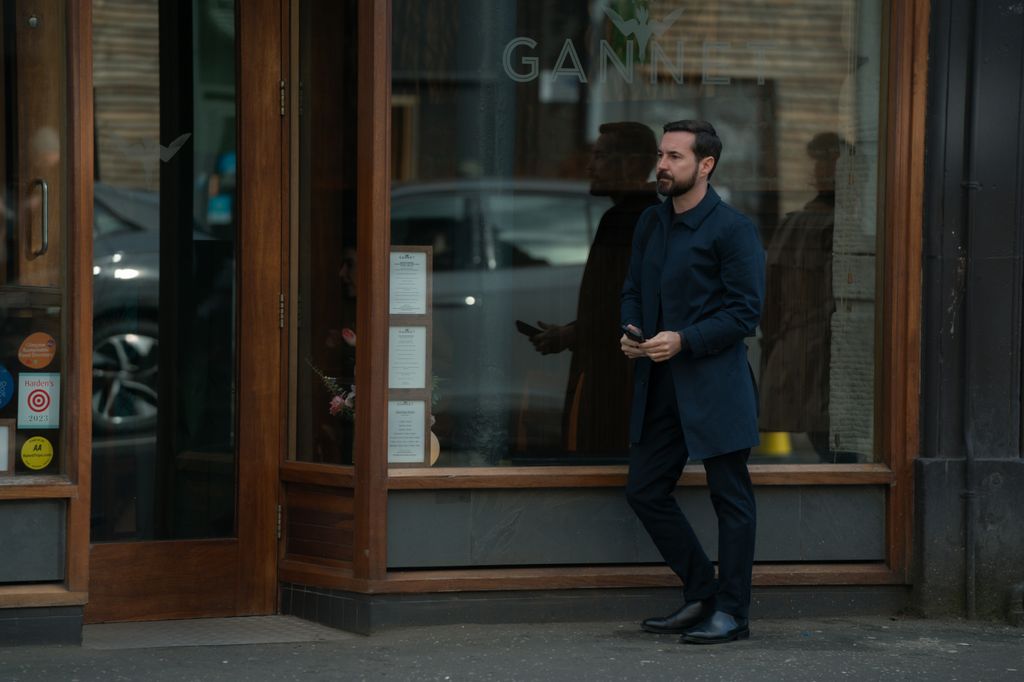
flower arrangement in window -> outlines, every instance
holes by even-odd
[[[335,377],[327,375],[307,358],[306,362],[317,376],[325,389],[330,393],[331,397],[328,406],[328,411],[331,416],[339,416],[348,421],[354,421],[355,415],[356,384],[344,385]],[[439,399],[438,386],[440,381],[437,376],[431,376],[431,407],[435,407]],[[356,335],[350,328],[346,328],[341,331],[341,336],[345,343],[352,347],[356,346]],[[431,415],[431,426],[435,420]]]
[[[307,358],[307,363],[319,379],[321,383],[331,396],[328,406],[328,411],[331,416],[339,416],[348,421],[354,421],[355,415],[355,406],[356,388],[354,384],[346,386],[335,377],[327,375]],[[341,331],[341,336],[345,343],[352,347],[356,346],[356,335],[351,329],[346,328]]]

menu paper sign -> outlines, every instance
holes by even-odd
[[[390,315],[423,315],[427,313],[427,252],[413,252],[393,251],[390,255]]]
[[[426,372],[426,327],[418,326],[394,326],[390,328],[389,351],[389,389],[421,389],[426,388],[425,378]]]
[[[389,401],[388,408],[388,463],[424,463],[426,448],[425,419],[425,401]]]

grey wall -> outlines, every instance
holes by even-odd
[[[392,568],[518,565],[601,564],[661,562],[660,556],[626,503],[622,489],[543,489],[539,490],[395,491],[388,496],[388,566]],[[884,559],[884,488],[856,486],[772,486],[757,489],[758,521],[756,560],[778,562],[801,561],[880,561]],[[683,488],[676,496],[711,557],[717,553],[716,525],[714,513],[705,488]]]
[[[0,502],[0,578],[0,583],[60,581],[64,578],[65,552],[66,503],[62,500],[14,500]]]
[[[916,604],[927,616],[966,612],[971,586],[978,616],[999,617],[1022,605],[1009,603],[1014,584],[1024,584],[1024,507],[1018,501],[1024,486],[1021,434],[1022,296],[1024,292],[1024,123],[1024,12],[1019,1],[999,0],[971,2],[933,0],[931,25],[925,185],[924,319],[922,348],[921,455],[915,466],[916,484]],[[977,570],[973,580],[966,569],[972,550]]]

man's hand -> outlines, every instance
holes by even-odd
[[[627,357],[632,359],[645,357],[646,353],[641,348],[641,344],[632,340],[627,336],[624,333],[620,339],[620,346],[623,352]],[[641,331],[633,325],[629,325],[629,328],[637,334],[642,335]]]
[[[643,343],[638,345],[638,349],[645,355],[655,362],[664,362],[679,353],[682,348],[682,340],[679,333],[674,331],[663,331]]]
[[[542,331],[529,338],[536,351],[542,354],[551,354],[560,352],[574,343],[575,331],[575,325],[553,325],[538,321],[538,326]]]

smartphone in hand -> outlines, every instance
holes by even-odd
[[[528,337],[532,337],[541,333],[542,330],[526,323],[521,320],[516,320],[515,323],[517,330]]]
[[[637,333],[627,325],[622,325],[621,328],[622,332],[631,340],[638,343],[643,343],[645,340],[642,335]]]

